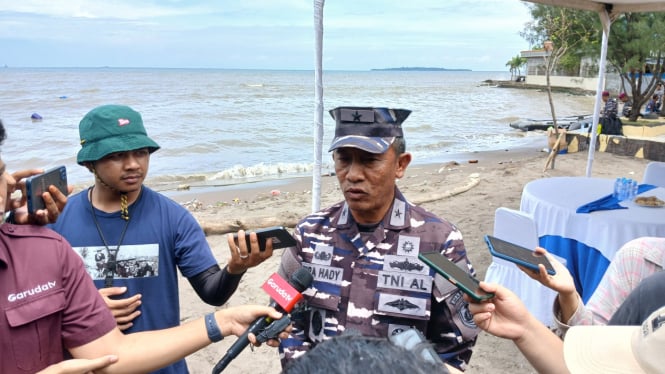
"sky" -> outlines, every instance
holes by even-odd
[[[313,70],[315,66],[315,38],[313,0],[0,0],[0,66],[19,67],[144,67]],[[410,67],[433,67],[482,71],[505,71],[508,60],[529,48],[529,44],[518,35],[530,18],[528,7],[520,0],[326,0],[323,9],[323,70],[367,70],[375,68]]]

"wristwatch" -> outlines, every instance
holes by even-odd
[[[224,337],[221,332],[216,321],[214,313],[210,313],[205,316],[205,323],[208,337],[213,343],[216,342],[221,341]]]

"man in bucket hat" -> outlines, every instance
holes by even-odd
[[[281,342],[280,349],[283,353],[282,366],[321,342],[348,330],[355,330],[366,336],[390,336],[408,328],[417,328],[428,338],[443,361],[463,370],[468,362],[478,332],[459,290],[439,276],[432,282],[433,271],[418,259],[418,253],[439,252],[473,275],[473,269],[468,259],[460,231],[452,224],[408,202],[396,185],[396,179],[402,178],[411,160],[411,154],[407,153],[401,124],[410,114],[410,110],[367,107],[340,107],[329,111],[336,123],[335,134],[330,150],[344,200],[328,208],[304,218],[297,225],[294,236],[299,244],[283,253],[279,273],[287,277],[302,266],[314,274],[314,285],[305,292],[309,309],[300,315],[290,338]]]
[[[81,148],[76,160],[94,175],[95,181],[93,186],[71,197],[57,222],[52,228],[66,238],[86,262],[89,273],[114,316],[121,330],[128,332],[155,330],[176,326],[180,323],[177,268],[189,281],[201,299],[211,305],[223,305],[236,289],[244,272],[272,255],[272,246],[261,252],[258,247],[249,253],[244,240],[240,240],[240,251],[230,238],[231,258],[223,270],[218,266],[201,228],[189,211],[170,199],[143,185],[148,171],[150,155],[159,149],[159,145],[148,137],[140,114],[128,106],[118,105],[103,105],[92,110],[80,121],[79,128]],[[172,373],[187,372],[186,363],[182,360],[162,371]],[[105,255],[105,265],[99,272],[94,254],[99,250]]]
[[[0,227],[0,307],[3,313],[0,322],[0,374],[19,373],[86,373],[103,369],[104,373],[131,373],[148,372],[167,365],[229,335],[241,336],[250,324],[261,317],[279,318],[283,315],[270,307],[253,305],[226,308],[169,329],[124,335],[119,329],[115,319],[87,274],[85,263],[72,249],[68,242],[55,232],[37,225],[21,225],[5,222]],[[17,187],[17,180],[5,170],[5,161],[0,156],[0,201],[7,202],[1,209],[15,209],[11,195]],[[45,191],[44,195],[49,201],[47,209],[52,221],[64,202],[58,194],[49,195]],[[0,145],[6,139],[5,128],[0,120]],[[273,339],[266,343],[274,347],[279,343]],[[288,326],[278,337],[287,337]],[[258,343],[255,337],[250,336],[250,343]],[[64,361],[67,353],[74,359]],[[32,174],[29,170],[20,174]]]

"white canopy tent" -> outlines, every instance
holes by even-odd
[[[608,41],[611,23],[618,14],[630,12],[646,12],[665,11],[665,0],[525,0],[530,2],[598,12],[603,29],[602,43],[596,97],[594,106],[593,123],[586,173],[587,178],[591,176],[597,135],[596,134],[599,117],[601,97],[605,81],[606,60]],[[313,172],[312,205],[312,211],[318,211],[320,207],[320,190],[322,169],[321,165],[322,155],[323,121],[322,55],[323,25],[323,11],[325,0],[314,0],[315,54],[315,129],[314,133],[315,141],[315,164]]]

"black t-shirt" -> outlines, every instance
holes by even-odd
[[[644,321],[652,313],[665,305],[665,271],[661,271],[642,280],[638,286],[632,291],[613,315],[608,324],[609,325],[615,325],[630,326],[641,325]]]

